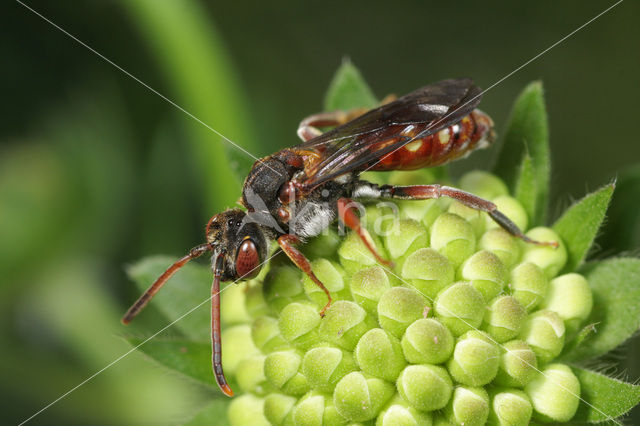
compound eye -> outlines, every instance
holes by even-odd
[[[241,244],[236,257],[236,272],[239,279],[251,279],[258,275],[260,268],[260,261],[257,248],[253,241],[249,239],[245,239]]]

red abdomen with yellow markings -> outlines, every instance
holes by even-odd
[[[370,166],[371,171],[410,170],[438,166],[467,155],[474,150],[487,147],[495,138],[492,119],[482,111],[475,109],[468,115],[462,118],[459,122],[444,128],[437,132],[420,139],[411,142],[381,157],[376,164]],[[426,125],[408,125],[400,132],[401,136],[411,138],[425,130]],[[384,145],[397,143],[397,138],[393,138],[379,141]],[[373,148],[377,150],[380,146]]]

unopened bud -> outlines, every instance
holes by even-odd
[[[304,356],[302,364],[302,372],[312,388],[327,392],[332,392],[337,382],[347,374],[357,369],[356,363],[351,353],[338,348],[330,347],[318,347],[309,350]]]
[[[294,351],[293,350],[274,352],[266,356],[264,363],[264,373],[268,382],[283,393],[289,395],[301,395],[305,393],[309,390],[309,385],[305,376],[299,372],[301,366],[302,358],[300,354]]]
[[[265,277],[263,284],[263,291],[265,300],[269,306],[279,313],[282,309],[290,303],[296,301],[302,301],[306,300],[301,280],[301,273],[298,268],[287,266],[272,267]]]
[[[453,389],[453,384],[451,379],[445,368],[433,365],[409,365],[403,370],[398,378],[397,383],[398,391],[402,397],[417,409],[425,411],[430,411],[439,409],[445,407],[451,396]]]
[[[545,363],[550,361],[557,357],[561,352],[564,344],[565,336],[565,327],[563,321],[556,312],[548,310],[542,310],[531,314],[527,319],[519,337],[528,343],[536,354],[541,363]]]
[[[236,378],[241,389],[246,392],[250,392],[259,395],[263,395],[273,389],[268,383],[264,374],[264,365],[265,355],[254,355],[240,361],[237,369]]]
[[[426,228],[417,221],[410,219],[402,219],[394,222],[393,226],[389,229],[384,239],[386,248],[390,256],[395,262],[397,270],[402,270],[402,266],[408,256],[420,248],[427,246],[429,241],[428,232]]]
[[[381,327],[393,334],[396,338],[400,339],[409,325],[416,320],[423,317],[426,308],[429,309],[429,304],[426,298],[414,289],[403,287],[392,287],[383,294],[378,304],[378,321]]]
[[[542,269],[533,263],[528,262],[524,262],[515,267],[511,272],[510,284],[509,285],[512,296],[516,298],[525,309],[530,312],[537,308],[545,297],[548,289],[548,279]]]
[[[430,413],[427,413],[417,409],[397,395],[385,406],[385,407],[376,419],[376,426],[394,426],[398,425],[403,426],[414,426],[432,426],[432,417]]]
[[[485,424],[489,415],[489,397],[487,391],[480,387],[466,387],[460,386],[455,389],[445,411],[450,421],[455,425],[474,426],[481,426]]]
[[[377,265],[377,260],[357,234],[356,232],[349,232],[338,250],[338,254],[340,258],[340,262],[346,272],[350,275],[358,271],[364,267]],[[386,254],[382,245],[374,234],[370,234],[371,241],[377,251],[381,256],[386,257]]]
[[[391,382],[395,381],[397,377],[406,365],[406,363],[399,340],[390,333],[380,328],[374,328],[365,333],[359,341],[354,352],[355,359],[358,365],[363,372],[375,377],[378,377]]]
[[[264,353],[266,354],[276,350],[282,350],[289,346],[281,335],[277,319],[269,316],[260,316],[255,319],[251,327],[251,337],[256,346]]]
[[[500,351],[497,345],[490,338],[486,333],[475,330],[471,330],[460,337],[457,341],[454,349],[453,356],[447,363],[448,369],[452,377],[459,383],[470,386],[482,386],[492,381],[495,377],[498,371],[500,363]]]
[[[491,395],[491,411],[489,419],[490,423],[502,426],[524,426],[529,425],[533,409],[529,398],[524,391],[515,389],[497,388],[492,390]]]
[[[257,426],[269,426],[270,424],[265,417],[263,413],[264,399],[255,396],[251,394],[244,394],[233,399],[229,405],[227,413],[231,426],[242,426],[250,424]]]
[[[280,333],[287,342],[301,349],[305,349],[318,342],[319,339],[317,331],[317,327],[321,319],[315,307],[309,304],[293,302],[287,305],[281,312],[278,322]]]
[[[482,322],[485,312],[485,303],[481,294],[471,284],[464,282],[457,282],[446,288],[439,293],[434,303],[434,310],[437,318],[450,329],[454,336],[459,336],[469,330],[479,328]]]
[[[452,262],[455,267],[459,266],[464,260],[474,253],[476,244],[476,239],[474,231],[470,224],[461,217],[451,213],[442,213],[435,221],[431,229],[431,247],[447,257]]]
[[[296,425],[308,425],[341,424],[346,423],[344,419],[337,411],[333,403],[333,399],[330,394],[326,394],[316,391],[311,391],[300,399],[293,410],[293,423]]]
[[[502,195],[508,195],[508,188],[502,180],[489,172],[477,170],[466,173],[459,179],[459,188],[485,199],[493,199]]]
[[[328,289],[332,296],[333,300],[339,300],[349,296],[349,290],[345,288],[345,283],[343,278],[344,272],[341,266],[323,258],[312,261],[311,265],[313,273],[324,285]],[[302,279],[304,290],[307,295],[319,310],[325,306],[328,300],[325,292],[315,282],[310,279],[308,275],[304,274]]]
[[[350,284],[350,290],[354,301],[365,309],[368,313],[377,317],[377,308],[378,302],[383,293],[391,287],[389,279],[383,268],[379,266],[374,266],[357,272],[351,277]]]
[[[292,411],[297,399],[291,396],[275,393],[273,393],[265,397],[264,404],[264,409],[263,409],[265,418],[273,425],[282,426],[292,424],[293,420],[292,415],[293,415]]]
[[[460,268],[460,275],[462,280],[469,281],[483,296],[486,303],[501,293],[504,286],[507,272],[503,264],[497,256],[488,251],[483,250],[476,253],[467,259]]]
[[[348,350],[353,350],[357,343],[364,333],[375,326],[375,320],[368,316],[365,310],[356,303],[348,301],[337,301],[328,309],[324,318],[320,321],[319,334],[322,339]]]
[[[553,230],[543,227],[538,227],[530,230],[525,234],[531,239],[542,242],[559,242],[559,247],[537,245],[529,243],[524,243],[523,261],[531,262],[539,266],[545,273],[548,278],[553,278],[565,266],[567,259],[567,253],[564,244],[559,237]]]
[[[345,418],[352,421],[365,421],[370,420],[376,417],[386,403],[394,395],[394,389],[393,385],[383,380],[376,378],[367,378],[362,372],[352,372],[343,377],[337,384],[334,392],[333,401],[338,413]]]
[[[496,205],[498,210],[511,220],[520,229],[525,231],[528,227],[528,217],[524,208],[520,202],[514,198],[508,195],[501,195],[490,200]],[[484,218],[486,222],[486,230],[501,227],[492,218],[487,215]]]
[[[520,340],[513,340],[502,345],[504,350],[501,356],[499,370],[494,382],[499,385],[513,387],[523,387],[531,381],[537,375],[537,359],[536,355],[529,345],[525,342]]]
[[[526,386],[525,391],[532,401],[535,417],[543,421],[567,422],[575,415],[580,399],[580,384],[577,378],[568,366],[561,364],[550,364],[531,382]]]
[[[582,275],[575,273],[570,273],[555,278],[550,282],[548,294],[540,307],[554,311],[563,319],[568,330],[572,333],[577,331],[582,322],[590,315],[593,304],[593,299],[591,290],[587,281]]]
[[[490,303],[484,318],[483,329],[499,343],[505,342],[514,338],[518,335],[527,317],[527,313],[524,307],[513,296],[499,296]]]
[[[453,282],[455,277],[454,267],[448,258],[431,248],[421,248],[408,256],[402,268],[401,277],[406,280],[422,294],[431,300],[435,299],[438,292]]]
[[[452,355],[454,344],[454,339],[449,329],[442,324],[439,320],[432,318],[423,318],[414,322],[407,328],[405,333],[401,340],[401,344],[406,360],[414,364],[438,364],[447,360]]]
[[[496,255],[501,260],[505,267],[510,268],[517,263],[520,257],[520,246],[515,237],[514,237],[505,230],[501,228],[488,229],[482,236],[478,246],[481,249],[486,250]]]
[[[259,351],[255,346],[251,338],[251,327],[248,325],[239,325],[226,328],[222,333],[222,341],[224,344],[224,350],[222,353],[222,362],[227,373],[231,375],[235,374],[239,362],[246,357],[259,353]]]

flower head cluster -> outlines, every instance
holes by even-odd
[[[400,202],[398,217],[385,217],[382,210],[373,206],[366,210],[369,227],[378,250],[396,264],[392,270],[379,265],[355,234],[349,233],[342,241],[331,235],[318,238],[308,246],[314,272],[335,298],[323,319],[317,314],[327,301],[324,293],[296,268],[286,263],[274,264],[244,292],[234,291],[234,303],[241,302],[251,322],[228,328],[223,335],[225,369],[235,376],[243,395],[234,399],[229,408],[231,424],[322,425],[373,421],[378,425],[484,424],[527,425],[531,420],[565,422],[574,417],[580,397],[580,383],[568,366],[555,362],[568,337],[575,335],[593,307],[591,291],[585,277],[575,273],[559,275],[567,260],[567,252],[559,236],[547,227],[530,228],[526,234],[537,241],[559,241],[559,248],[524,243],[508,234],[484,214],[448,199]],[[499,178],[484,172],[470,172],[460,180],[459,187],[491,200],[522,229],[529,229],[527,213]],[[233,317],[235,308],[226,305],[223,314]]]

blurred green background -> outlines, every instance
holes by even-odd
[[[298,142],[295,133],[299,119],[318,111],[331,76],[345,56],[355,63],[380,98],[389,93],[401,94],[445,77],[469,76],[486,88],[614,3],[601,1],[475,2],[279,2],[215,2],[190,0],[145,0],[58,2],[29,0],[28,5],[190,113],[192,117],[79,44],[17,2],[6,2],[2,11],[0,137],[0,407],[3,424],[19,423],[129,350],[119,318],[137,294],[123,267],[144,256],[160,253],[178,256],[203,240],[203,228],[209,216],[236,201],[241,187],[232,175],[245,173],[252,161],[202,124],[221,132],[258,157]],[[500,132],[516,95],[531,79],[544,81],[549,115],[553,159],[551,219],[575,199],[618,176],[640,175],[637,168],[624,172],[640,160],[637,126],[640,94],[640,33],[637,29],[640,4],[628,0],[485,94],[481,108],[492,115]],[[33,424],[177,424],[185,421],[212,396],[210,392],[132,353],[35,418]],[[640,227],[620,229],[614,217],[638,216],[639,197],[617,203],[596,256],[608,256],[640,247]],[[620,371],[635,381],[640,375],[637,344],[629,344],[619,353]],[[453,167],[457,171],[491,165],[491,149]],[[640,186],[620,180],[640,196]]]

